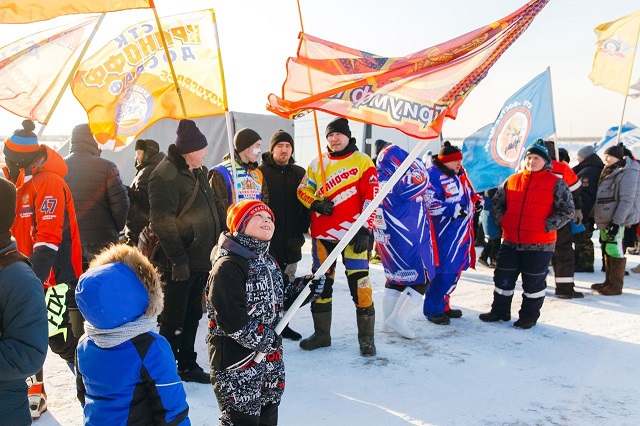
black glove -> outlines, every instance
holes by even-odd
[[[172,270],[171,279],[174,281],[185,281],[189,279],[190,275],[190,271],[189,264],[185,262],[185,264],[176,265],[172,265]]]
[[[476,214],[480,214],[482,211],[484,207],[483,202],[482,200],[477,200],[475,203],[475,212]]]
[[[278,334],[275,334],[275,339],[271,346],[271,351],[269,352],[274,352],[278,350],[282,343],[282,336]]]
[[[457,204],[455,207],[454,214],[454,218],[459,219],[461,219],[467,216],[466,207],[467,209],[466,205],[461,204]]]
[[[303,306],[320,298],[324,289],[325,279],[326,281],[326,276],[323,274],[320,278],[314,279],[314,275],[308,275],[301,277],[304,283],[306,284],[310,282],[309,287],[311,293],[309,295],[305,300],[302,305]]]
[[[367,250],[369,245],[370,233],[368,229],[364,228],[360,228],[349,243],[353,245],[353,249],[354,253],[358,254],[363,252]]]
[[[47,246],[42,245],[35,248],[29,259],[32,265],[32,269],[41,282],[44,283],[48,277],[54,264],[57,253],[57,251]]]
[[[614,223],[610,223],[606,228],[607,240],[607,242],[615,242],[619,229],[619,225],[618,225]]]
[[[310,206],[310,210],[314,211],[322,215],[329,216],[333,213],[334,203],[328,199],[323,200],[315,200]]]

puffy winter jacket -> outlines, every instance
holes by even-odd
[[[580,194],[582,205],[583,218],[588,218],[593,217],[593,210],[595,203],[598,184],[598,180],[604,166],[603,162],[597,154],[592,154],[577,165],[573,169],[582,182],[582,185]]]
[[[25,260],[24,256],[17,254],[17,244],[13,242],[8,246],[0,249],[0,355],[0,406],[0,418],[3,425],[31,425],[31,418],[28,405],[26,378],[40,370],[44,363],[48,344],[48,324],[42,284]]]
[[[60,283],[69,283],[78,278],[82,271],[82,251],[73,198],[64,178],[67,173],[67,167],[63,159],[58,153],[47,146],[43,146],[41,156],[26,170],[22,169],[14,183],[17,189],[16,219],[11,229],[12,234],[16,241],[19,251],[30,258],[34,270],[43,283],[47,287]],[[4,167],[5,177],[9,178],[8,168]]]
[[[621,226],[625,226],[635,224],[640,221],[640,211],[636,205],[640,200],[636,201],[638,189],[638,182],[640,175],[640,165],[636,162],[626,157],[624,166],[617,168],[603,179],[598,186],[594,211],[594,219],[598,229],[604,229],[608,224],[613,223]]]
[[[380,205],[374,221],[374,236],[384,269],[386,279],[390,284],[409,285],[428,283],[435,275],[436,257],[432,227],[427,201],[427,192],[429,185],[429,174],[422,160],[415,160],[403,177],[398,181]],[[409,154],[398,146],[390,145],[382,150],[377,157],[377,168],[380,185],[384,185]]]
[[[125,231],[125,235],[127,242],[135,246],[138,242],[138,237],[143,228],[149,224],[149,211],[150,207],[149,200],[148,185],[151,174],[157,165],[165,158],[165,154],[159,151],[159,147],[156,141],[150,140],[146,140],[146,146],[145,155],[148,157],[140,163],[136,165],[137,172],[131,185],[128,189],[128,193],[130,204]]]
[[[176,150],[175,145],[171,144],[167,155],[152,172],[149,183],[150,219],[151,227],[160,239],[161,248],[153,261],[161,268],[171,270],[171,264],[179,265],[188,263],[192,271],[210,271],[211,267],[210,254],[220,234],[226,227],[220,219],[227,217],[220,201],[216,199],[206,179],[206,168],[190,170],[183,157]],[[195,185],[199,185],[197,196],[189,209],[184,212],[180,220],[177,219],[193,193]]]
[[[271,153],[263,153],[262,158],[262,163],[259,168],[262,172],[265,181],[270,190],[268,204],[275,216],[275,231],[270,246],[270,252],[279,264],[287,265],[302,260],[301,248],[305,241],[303,234],[308,231],[310,220],[310,211],[297,199],[297,189],[306,171],[301,167],[296,165],[292,157],[287,165],[281,166],[274,162]]]
[[[71,154],[64,158],[69,171],[65,179],[72,193],[83,247],[88,246],[100,248],[118,242],[119,234],[125,225],[129,207],[129,201],[126,189],[121,180],[117,166],[111,161],[100,158],[100,152],[96,142],[90,134],[80,136],[74,135],[71,142]]]

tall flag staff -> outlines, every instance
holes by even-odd
[[[640,10],[614,21],[601,24],[594,29],[598,38],[596,53],[594,57],[592,69],[589,77],[595,85],[601,85],[606,88],[624,95],[624,102],[616,139],[616,145],[619,141],[621,130],[623,126],[624,115],[631,82],[632,74],[640,33]]]
[[[326,178],[325,173],[324,164],[322,160],[322,150],[319,131],[318,126],[317,113],[315,109],[312,110],[314,126],[316,138],[316,144],[318,155],[319,161],[318,165],[320,172],[321,177],[322,193],[325,194],[327,193],[326,182]],[[300,1],[301,0],[297,0],[297,3],[299,16],[301,31],[302,35],[304,32],[304,27],[301,10]],[[311,76],[309,70],[307,70],[307,75],[309,86],[309,92],[313,94],[313,88]],[[305,49],[309,49],[308,48],[305,44]]]

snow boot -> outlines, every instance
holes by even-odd
[[[332,302],[319,304],[315,303],[312,304],[312,314],[314,325],[314,333],[309,337],[300,341],[300,347],[305,350],[314,350],[319,348],[331,346],[331,339],[330,332],[332,317]]]
[[[450,323],[450,318],[445,314],[442,314],[426,318],[431,322],[438,325],[449,325]]]
[[[570,283],[556,283],[556,287],[555,294],[557,298],[562,299],[574,299],[583,298],[584,294],[580,292],[576,292],[574,288],[574,283],[572,282]]]
[[[367,308],[357,308],[356,313],[358,333],[358,340],[360,348],[360,355],[367,357],[376,355],[376,349],[374,341],[375,310],[373,305]]]
[[[383,313],[383,323],[381,331],[386,333],[390,333],[394,331],[392,328],[386,325],[386,321],[393,312],[397,302],[399,301],[399,295],[402,294],[398,291],[389,289],[385,289],[385,294],[382,301]],[[396,296],[386,295],[389,293],[394,293],[398,295]]]
[[[410,328],[407,323],[407,317],[411,310],[415,309],[419,306],[422,299],[422,295],[410,287],[406,287],[400,295],[392,313],[384,322],[385,325],[395,331],[402,336],[408,339],[413,339],[417,336]]]
[[[448,308],[450,309],[445,309],[444,314],[450,318],[461,318],[463,314],[461,310],[459,309],[454,309]]]
[[[521,319],[519,319],[514,322],[514,327],[522,329],[529,329],[536,325],[536,321],[529,321]]]
[[[27,378],[28,390],[28,400],[30,413],[32,419],[38,419],[47,409],[47,396],[44,390],[44,386],[43,382],[37,381],[36,376],[34,375]]]
[[[609,286],[610,282],[610,274],[609,270],[608,265],[610,261],[610,257],[608,255],[604,255],[603,260],[603,270],[605,273],[605,281],[602,283],[594,284],[590,286],[594,290],[599,291],[608,286]]]
[[[609,296],[612,295],[621,295],[624,281],[626,262],[626,258],[619,258],[609,257],[609,261],[607,267],[607,271],[610,281],[609,285],[603,288],[597,290],[600,294]]]
[[[499,314],[492,310],[490,312],[481,314],[479,315],[479,319],[484,322],[488,322],[509,321],[511,318],[510,312],[509,314]]]
[[[302,337],[302,335],[292,329],[287,325],[283,330],[281,334],[282,338],[289,339],[295,341],[299,341]]]

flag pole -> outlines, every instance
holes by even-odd
[[[404,175],[414,161],[427,146],[429,139],[422,139],[413,149],[386,183],[382,187],[374,198],[367,206],[325,260],[314,274],[314,280],[325,274],[326,272],[342,253],[353,237],[382,202],[388,193],[392,190],[395,185]],[[308,284],[295,300],[281,320],[277,325],[275,330],[279,335],[301,306],[305,299],[309,296],[310,292]],[[264,353],[257,353],[253,359],[257,363],[261,362],[265,355]]]
[[[71,80],[75,74],[87,50],[106,15],[106,13],[102,13],[96,23],[92,32],[83,47],[62,88],[55,99],[53,104],[39,130],[37,135],[38,139],[42,136],[43,132],[52,116],[64,93],[69,85]],[[49,92],[50,88],[49,87],[43,95],[41,99]]]
[[[154,15],[158,28],[160,36],[170,70],[179,100],[184,118],[188,118],[186,109],[179,84],[178,83],[170,53],[166,41],[164,33],[160,19],[157,12],[154,0],[150,0],[150,5],[153,11]]]
[[[320,138],[319,133],[317,115],[315,108],[313,111],[313,119],[316,138],[316,145],[319,159],[318,164],[320,172],[321,178],[322,193],[323,197],[327,194],[326,182],[326,178],[324,166],[324,163],[322,159],[322,150]],[[297,0],[297,4],[298,8],[300,25],[302,34],[304,34],[304,28],[302,16],[301,11],[300,0]],[[307,73],[310,91],[311,94],[313,94],[313,90],[312,83],[309,70],[307,68]]]
[[[622,111],[620,122],[618,127],[618,131],[616,137],[616,146],[619,142],[622,130],[624,115],[626,109],[627,99],[629,95],[629,90],[631,82],[633,67],[638,47],[638,40],[640,37],[640,26],[639,24],[637,33],[635,39],[635,48],[632,56],[630,69],[629,70],[629,74],[626,92],[625,93]]]
[[[557,131],[555,119],[555,112],[553,98],[553,93],[551,77],[550,71],[550,67],[548,66],[546,70],[548,74],[549,88],[551,94],[550,99],[551,97],[551,107],[552,115],[553,119],[554,129],[556,129],[553,136],[554,147],[555,153],[555,157],[559,162],[559,151],[557,143]]]
[[[221,82],[223,93],[223,100],[225,112],[225,118],[230,159],[232,168],[232,193],[234,197],[234,202],[238,202],[238,197],[236,184],[237,182],[237,171],[235,165],[235,151],[233,145],[233,136],[235,132],[232,119],[233,119],[232,114],[228,108],[226,86],[222,59],[221,56],[221,50],[219,38],[219,34],[217,28],[217,20],[215,16],[215,12],[211,10],[214,25],[214,29],[218,54],[218,58],[221,75]]]

